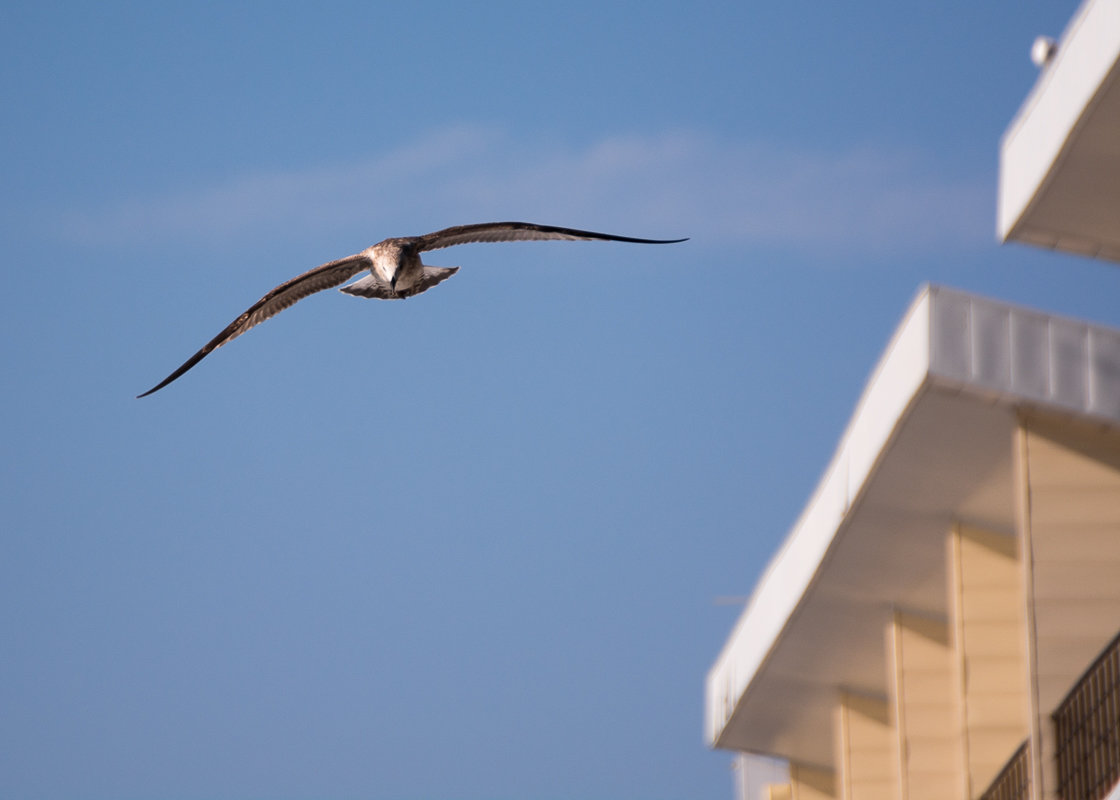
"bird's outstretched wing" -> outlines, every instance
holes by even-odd
[[[533,240],[601,240],[634,243],[663,244],[683,242],[688,239],[659,240],[638,238],[523,222],[498,222],[474,224],[453,227],[414,238],[419,252],[439,249],[467,243],[498,242]]]
[[[338,286],[371,266],[371,259],[361,253],[318,266],[272,289],[160,383],[137,397],[145,397],[168,385],[188,371],[211,352],[304,298],[320,291]]]

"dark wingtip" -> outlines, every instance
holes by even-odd
[[[165,387],[183,375],[199,361],[208,352],[208,350],[194,356],[178,369],[161,382],[152,388],[136,397],[138,399],[148,396]]]
[[[137,395],[135,399],[140,399],[144,397],[148,396],[152,394],[165,386],[167,381],[156,386],[141,394]]]
[[[135,397],[138,399],[148,396],[165,387],[176,380],[188,371],[213,349],[209,346],[198,352],[174,372],[154,387]]]

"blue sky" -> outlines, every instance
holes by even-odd
[[[1120,270],[1103,263],[994,242],[998,140],[1037,76],[1028,54],[1035,35],[1061,33],[1074,2],[490,3],[147,4],[8,3],[0,13],[0,203],[7,278],[0,317],[4,426],[0,462],[0,796],[35,798],[645,798],[730,798],[729,755],[706,751],[701,732],[703,678],[739,612],[716,597],[746,594],[813,489],[877,357],[920,284],[929,281],[1119,326]],[[494,219],[518,219],[647,237],[692,237],[671,248],[599,243],[471,245],[431,255],[462,272],[424,296],[396,304],[322,293],[219,350],[167,390],[135,400],[276,283],[387,237]]]

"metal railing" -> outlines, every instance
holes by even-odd
[[[1057,796],[1067,800],[1102,800],[1120,778],[1120,633],[1082,677],[1053,714],[1057,770]]]
[[[1018,748],[985,791],[981,794],[979,800],[1027,800],[1030,795],[1030,759],[1029,741],[1024,741],[1022,745]]]

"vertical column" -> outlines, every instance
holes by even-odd
[[[950,800],[962,798],[961,761],[956,720],[957,694],[954,678],[949,626],[945,621],[896,611],[888,631],[888,651],[890,655],[891,695],[902,800]]]
[[[789,763],[789,783],[769,784],[765,787],[767,800],[835,800],[835,782],[834,773],[830,771]]]
[[[1026,642],[1023,587],[1016,538],[958,524],[949,535],[949,584],[953,661],[959,744],[962,764],[960,793],[967,798],[979,797],[1027,737],[1029,713],[1026,677]]]
[[[899,787],[894,732],[891,724],[888,703],[883,700],[842,691],[836,711],[836,716],[839,775],[839,795],[842,800],[897,800]]]
[[[1023,572],[1028,600],[1028,646],[1035,799],[1046,800],[1056,797],[1053,732],[1049,717],[1120,628],[1120,437],[1115,430],[1065,420],[1031,416],[1020,423],[1017,439],[1016,482],[1019,492],[1018,532],[1024,555]]]
[[[833,772],[794,764],[790,764],[790,772],[792,792],[792,800],[834,800],[836,796],[835,791],[835,777]]]

